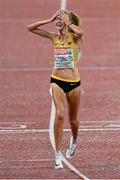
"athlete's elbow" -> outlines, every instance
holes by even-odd
[[[83,35],[83,31],[82,30],[78,30],[78,32],[76,32],[78,38],[81,38]]]
[[[79,39],[80,38],[82,37],[83,33],[79,31],[75,33],[75,37]]]
[[[82,36],[83,34],[83,30],[81,28],[77,30],[79,31],[77,32],[79,36]]]
[[[31,31],[33,30],[29,27],[27,27],[28,32],[29,31]]]
[[[29,26],[26,27],[28,31],[31,31],[31,27]]]
[[[27,28],[27,30],[32,32],[34,29],[31,25],[28,25]]]

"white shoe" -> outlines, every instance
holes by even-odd
[[[62,169],[63,168],[62,159],[61,153],[60,152],[56,154],[55,161],[55,169]]]
[[[66,158],[72,159],[72,158],[75,153],[76,148],[76,144],[73,144],[73,136],[72,138],[71,136],[70,141],[69,149],[67,149],[66,154]]]

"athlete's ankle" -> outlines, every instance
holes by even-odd
[[[72,144],[76,144],[77,143],[77,139],[74,139],[72,136]]]
[[[56,151],[55,153],[56,157],[57,155],[61,155],[61,151],[59,150],[60,151]]]

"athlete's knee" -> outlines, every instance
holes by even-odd
[[[57,110],[56,113],[57,119],[62,120],[64,119],[64,111],[62,110]]]
[[[71,120],[70,123],[71,127],[78,127],[79,126],[79,122],[78,119],[73,119],[75,120]]]

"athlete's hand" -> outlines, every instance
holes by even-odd
[[[58,15],[59,11],[56,11],[53,15],[51,19],[51,22],[55,21],[55,20]]]
[[[69,25],[71,23],[70,20],[69,15],[63,11],[61,9],[59,12],[58,10],[57,16],[63,20],[66,25]]]

